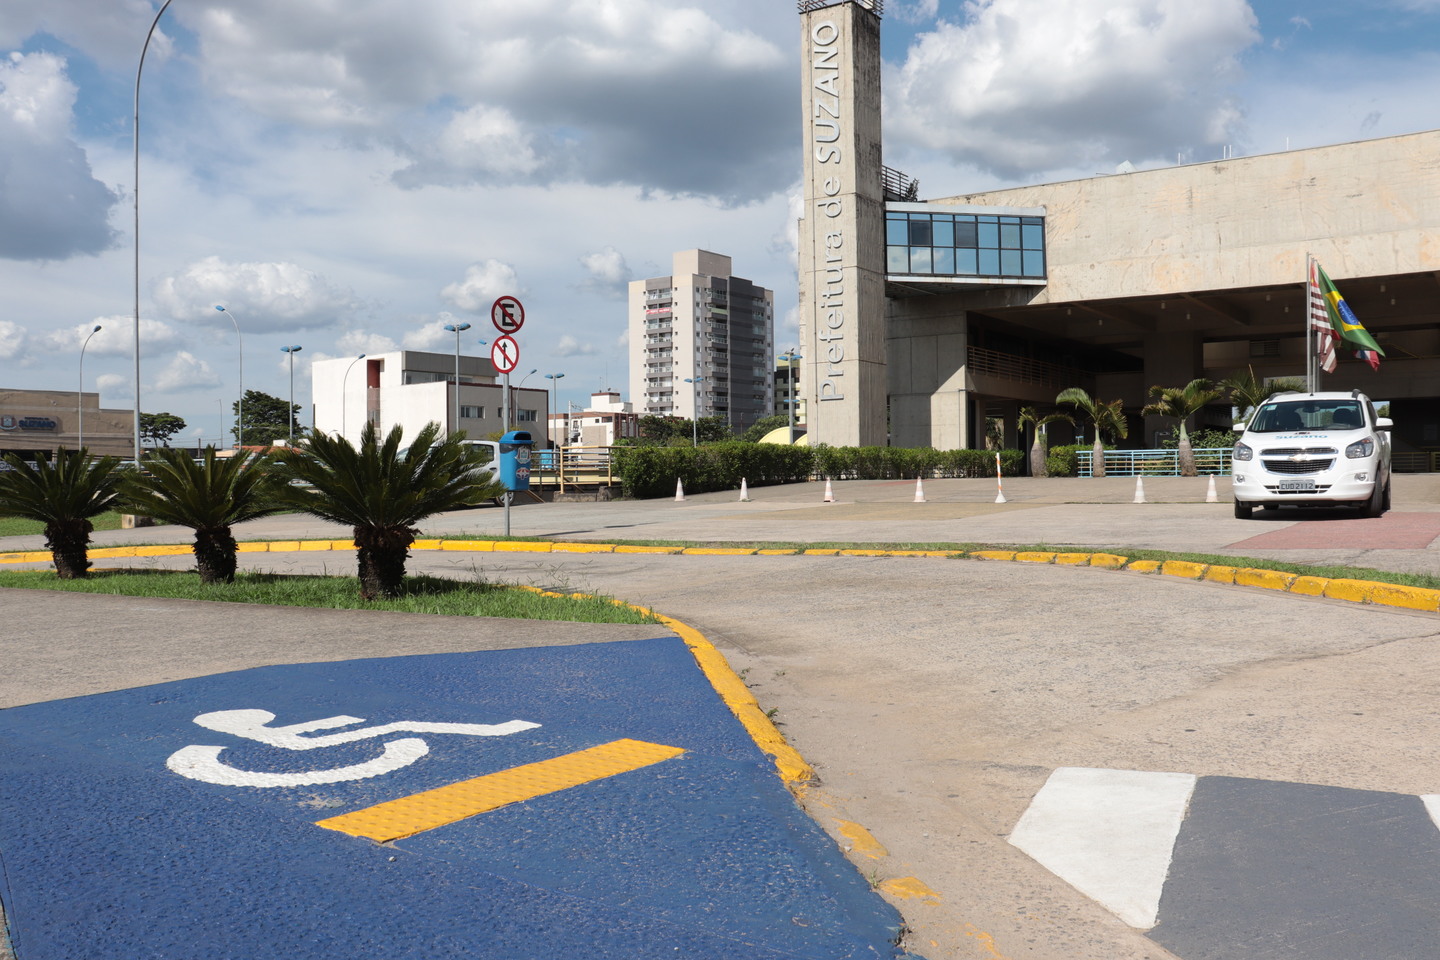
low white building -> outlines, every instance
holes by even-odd
[[[601,391],[592,394],[589,406],[585,411],[568,411],[551,413],[549,435],[552,443],[564,446],[612,446],[617,439],[639,437],[638,414],[634,412],[630,402],[621,400],[620,393],[612,391]]]
[[[459,429],[478,440],[513,429],[530,431],[543,446],[538,428],[548,420],[548,392],[542,388],[528,389],[512,383],[510,426],[502,420],[503,382],[488,358],[460,355],[458,383],[455,354],[401,351],[391,353],[317,361],[311,366],[315,430],[358,442],[365,422],[375,422],[382,435],[399,423],[408,438],[434,420],[448,430]],[[459,417],[456,421],[456,389],[459,393]]]

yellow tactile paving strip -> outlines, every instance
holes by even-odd
[[[685,753],[679,748],[629,739],[621,739],[577,752],[429,790],[316,822],[319,826],[382,843],[397,840],[511,804],[557,792],[664,761]]]

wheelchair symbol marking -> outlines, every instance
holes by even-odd
[[[437,733],[476,736],[503,736],[539,727],[537,723],[517,719],[494,725],[443,722],[401,721],[316,736],[304,735],[321,730],[332,730],[365,721],[361,718],[341,715],[285,726],[270,726],[276,715],[265,710],[243,709],[206,713],[195,717],[194,722],[203,727],[288,750],[311,750],[400,733]],[[364,762],[346,766],[289,773],[271,773],[245,770],[225,764],[220,758],[225,746],[189,745],[169,756],[166,765],[171,771],[188,778],[218,785],[260,787],[306,786],[370,778],[398,770],[413,763],[428,753],[428,743],[419,737],[405,737],[385,742],[380,756]]]

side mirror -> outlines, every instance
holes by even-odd
[[[1391,431],[1394,422],[1389,418],[1381,417],[1377,418],[1375,428],[1381,431]]]
[[[1234,423],[1231,430],[1236,433],[1243,433],[1247,427],[1247,423]]]

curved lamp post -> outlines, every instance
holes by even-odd
[[[153,20],[147,32],[137,68],[134,93],[133,164],[134,188],[133,192],[134,214],[134,396],[134,456],[136,464],[140,463],[141,447],[140,311],[140,194],[139,171],[140,101],[140,85],[145,57],[156,27],[172,0],[165,0]]]
[[[243,381],[243,339],[236,317],[222,305],[216,305],[215,310],[230,318],[237,334],[238,347],[237,356],[237,377],[239,385],[239,399],[237,407],[237,414],[235,436],[237,450],[243,446],[243,398],[244,394]]]
[[[508,405],[507,410],[512,412],[515,408],[516,399],[514,393],[523,388],[524,384],[528,377],[538,372],[538,368],[533,368],[522,377],[518,386],[511,389],[506,399]],[[512,425],[509,421],[510,417],[508,413],[505,415],[506,422],[503,426],[505,431],[508,431]]]
[[[454,386],[455,394],[453,416],[451,427],[451,432],[459,431],[460,427],[460,333],[471,328],[471,324],[464,322],[457,324],[445,324],[443,329],[455,333],[455,353]]]
[[[287,412],[288,444],[293,447],[294,423],[294,355],[303,349],[300,345],[281,346],[281,351],[289,354],[289,365],[290,397]]]
[[[692,378],[684,378],[684,382],[692,384],[692,447],[698,447],[698,421],[699,417],[698,398],[698,383],[705,381],[708,377],[696,377]]]
[[[341,404],[342,408],[342,424],[341,437],[346,439],[346,415],[348,408],[348,395],[347,391],[349,374],[355,364],[366,357],[366,354],[362,353],[355,358],[347,367],[342,380]]]
[[[551,389],[551,400],[550,409],[547,413],[547,441],[550,440],[550,415],[553,414],[556,402],[558,379],[565,377],[564,373],[545,374],[544,378],[552,380]]]
[[[785,360],[789,369],[789,386],[787,403],[788,421],[788,444],[795,445],[795,413],[797,402],[795,390],[795,362],[804,357],[797,353],[795,348],[791,348],[787,353],[781,355],[780,359]]]
[[[91,338],[103,328],[97,324],[83,342],[79,360],[79,384],[77,390],[77,449],[84,450],[83,431],[83,364],[85,351]]]

